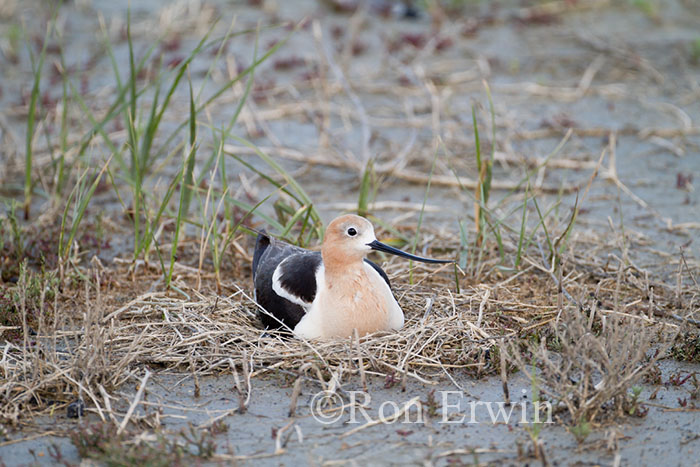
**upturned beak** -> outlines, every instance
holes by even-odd
[[[425,258],[410,254],[380,242],[377,239],[367,244],[371,249],[379,251],[410,259],[416,261],[427,263],[450,263],[455,262],[452,260],[441,260],[437,259]]]

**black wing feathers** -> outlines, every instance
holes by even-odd
[[[305,302],[310,304],[314,300],[317,290],[316,278],[315,275],[322,261],[321,253],[315,252],[306,252],[291,256],[281,264],[281,273],[279,278],[281,287],[287,291]]]
[[[277,329],[283,327],[282,323],[290,329],[294,329],[305,314],[305,308],[278,295],[273,291],[273,275],[278,265],[291,256],[297,256],[306,250],[279,241],[262,232],[257,236],[256,247],[253,257],[253,279],[257,302],[265,311],[259,309],[259,316],[266,329]],[[287,274],[283,274],[282,281],[285,289],[292,290],[301,289],[301,280],[295,278],[294,269],[290,268]],[[313,291],[313,297],[316,291],[315,275],[310,278],[312,284],[304,286],[306,290]],[[320,252],[310,256],[317,256],[319,264],[321,260]],[[303,269],[313,274],[316,268]],[[310,293],[303,294],[308,297]]]

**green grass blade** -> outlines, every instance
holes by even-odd
[[[439,152],[439,146],[436,147],[425,191],[417,225],[412,247],[411,252],[415,255],[422,225],[424,215],[425,207],[427,200],[437,159]],[[413,262],[409,260],[409,283],[413,285]]]
[[[195,147],[191,147],[189,152],[183,163],[183,168],[181,171],[180,183],[181,183],[180,199],[173,237],[171,245],[170,262],[168,273],[166,277],[165,276],[166,287],[170,287],[176,256],[181,227],[182,227],[185,216],[184,214],[186,190],[184,187],[186,180],[186,167],[188,167],[192,158],[194,158],[195,152]]]
[[[151,245],[152,237],[159,224],[160,220],[164,213],[174,193],[182,178],[183,169],[180,168],[169,184],[164,196],[153,219],[149,220],[146,226],[146,230],[144,233],[144,240],[137,250],[134,253],[134,258],[137,258],[142,252],[146,254],[149,250]]]
[[[194,175],[195,157],[197,145],[197,133],[196,110],[191,80],[188,78],[190,97],[190,107],[189,144],[191,156],[188,159],[183,181],[182,190],[184,191],[183,202],[183,215],[186,217],[188,213],[192,194],[192,190],[195,185]]]
[[[492,130],[492,140],[490,157],[486,163],[486,175],[483,184],[483,196],[484,204],[488,206],[488,201],[490,196],[490,192],[492,179],[492,165],[495,158],[496,138],[495,110],[489,84],[484,80],[484,86],[486,91],[489,104],[489,110],[491,118]]]
[[[178,65],[176,74],[169,88],[158,112],[154,112],[147,125],[144,135],[144,140],[142,150],[143,170],[148,167],[151,156],[150,152],[155,135],[159,127],[165,112],[169,106],[171,99],[186,71],[189,70],[189,66],[194,59],[207,44],[207,40],[217,22],[215,22],[184,61]],[[192,116],[184,123],[192,125]],[[189,94],[193,95],[191,89]]]
[[[111,161],[111,156],[105,163],[100,171],[95,178],[86,194],[79,199],[76,214],[72,220],[72,223],[70,233],[66,243],[61,246],[61,250],[64,254],[64,258],[66,260],[79,226],[83,218],[88,205],[96,189]]]
[[[34,77],[28,112],[27,121],[25,156],[24,204],[24,218],[29,220],[33,187],[32,178],[33,152],[33,141],[36,128],[35,123],[36,113],[40,91],[41,76],[46,55],[46,51],[55,20],[57,10],[55,10],[51,22],[47,28],[37,64],[35,65],[29,42],[26,43],[32,60],[32,65]]]
[[[293,190],[293,193],[285,189],[285,191],[297,201],[301,206],[310,206],[314,229],[321,240],[322,238],[321,228],[322,223],[319,215],[314,206],[314,204],[306,192],[291,175],[272,158],[246,139],[231,134],[231,138],[252,149],[256,154],[262,160],[285,180],[286,184]],[[274,182],[268,176],[267,181]],[[240,161],[241,159],[236,156],[232,156]],[[279,186],[279,184],[274,185]]]
[[[216,91],[203,103],[197,107],[196,111],[197,115],[205,109],[225,92],[229,90],[237,82],[249,75],[253,73],[258,66],[265,61],[287,42],[291,36],[299,27],[298,24],[289,34],[277,43],[258,59],[254,61],[250,66],[225,83]],[[188,123],[188,119],[176,127],[168,138],[166,138],[163,147],[167,147],[172,141],[185,127]]]
[[[273,218],[261,212],[257,212],[257,208],[243,201],[236,199],[227,194],[227,199],[231,204],[240,209],[247,212],[251,211],[255,208],[257,217],[260,217],[263,221],[277,232],[282,232],[285,227]],[[268,198],[263,199],[266,201]]]
[[[80,188],[84,175],[80,177],[80,178],[73,189],[70,193],[66,201],[61,219],[61,223],[60,228],[58,246],[58,256],[60,260],[65,260],[64,241],[64,237],[66,226],[66,222],[68,215],[68,211],[71,204],[73,198],[75,194]]]
[[[224,239],[222,243],[221,251],[223,252],[227,249],[230,242],[233,237],[245,220],[255,213],[259,207],[269,200],[272,196],[279,192],[279,190],[274,191],[261,200],[254,206],[249,210],[235,223],[233,227]]]
[[[298,221],[306,214],[307,218],[311,210],[311,205],[304,205],[299,208],[292,216],[287,223],[284,230],[279,236],[286,239],[289,234]]]
[[[371,189],[372,181],[374,177],[374,166],[373,159],[370,158],[367,163],[364,171],[360,187],[359,197],[358,201],[357,214],[361,216],[367,216],[369,212],[369,205],[372,191]]]
[[[578,203],[579,201],[579,196],[578,191],[576,194],[575,205],[565,231],[562,234],[554,243],[554,250],[560,257],[567,243],[576,221],[579,209]]]
[[[522,257],[523,249],[522,250],[526,226],[527,210],[527,206],[529,190],[529,185],[527,185],[523,202],[522,215],[518,244],[516,253],[516,257],[514,267],[516,269],[518,268]]]
[[[65,173],[65,155],[68,150],[68,111],[69,105],[68,92],[67,73],[63,51],[62,49],[60,56],[62,72],[62,105],[60,127],[59,131],[60,153],[59,166],[56,179],[55,195],[58,197],[63,191],[66,181],[69,175]]]
[[[296,202],[301,205],[304,204],[303,200],[296,194],[291,190],[287,188],[288,184],[284,184],[276,182],[274,179],[233,153],[225,152],[225,154],[233,158],[247,168],[255,173],[263,179],[274,186],[278,188],[282,188],[282,192],[286,194],[292,198]]]
[[[537,200],[534,196],[532,199],[537,211],[540,221],[539,225],[541,225],[543,229],[546,239],[550,255],[554,255],[554,251],[550,236],[547,230],[545,219],[542,214]]]
[[[482,163],[480,142],[479,133],[476,115],[476,110],[474,105],[472,105],[472,121],[474,130],[475,142],[475,151],[477,168],[477,172],[480,173],[481,171]]]
[[[222,134],[222,138],[229,134],[237,121],[252,88],[255,75],[255,67],[250,71],[244,92],[230,120],[225,133]],[[257,62],[259,41],[259,29],[256,33],[253,55],[253,63]]]

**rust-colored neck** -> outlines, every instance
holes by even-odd
[[[322,256],[325,270],[327,274],[336,275],[344,274],[361,264],[364,258],[364,255],[360,253],[350,252],[332,245],[325,245],[322,249]]]

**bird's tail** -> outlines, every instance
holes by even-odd
[[[255,278],[259,263],[262,256],[269,246],[270,246],[271,242],[270,236],[263,230],[259,231],[256,239],[256,243],[253,258],[252,266],[253,278]]]

